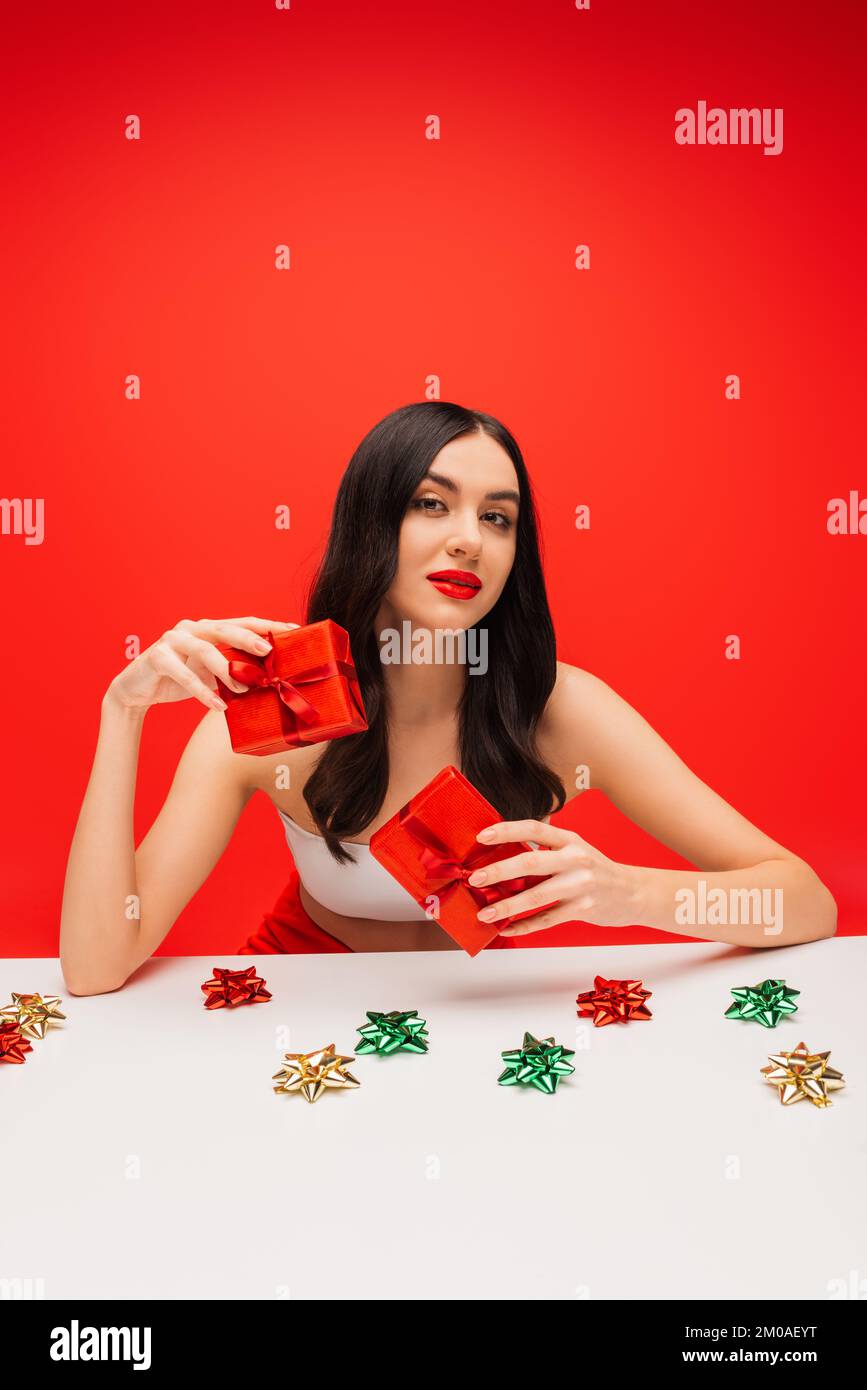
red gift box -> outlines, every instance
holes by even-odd
[[[428,907],[426,899],[435,894],[439,899],[438,923],[473,957],[496,937],[499,928],[535,914],[538,908],[490,923],[480,922],[476,914],[482,908],[546,880],[547,875],[525,876],[486,886],[467,885],[466,877],[478,868],[534,848],[525,841],[486,846],[475,837],[482,828],[502,820],[498,812],[454,766],[443,768],[429,783],[371,837],[370,849],[374,857],[408,890],[422,908]]]
[[[232,691],[217,678],[220,695],[227,702],[226,718],[234,751],[245,754],[266,755],[291,747],[314,744],[363,731],[368,727],[346,630],[329,619],[312,624],[266,635],[273,649],[263,657],[226,644],[216,644],[221,653],[229,659],[229,672],[234,679],[250,686],[246,692]]]

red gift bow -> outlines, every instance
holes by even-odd
[[[11,1063],[23,1063],[26,1059],[24,1055],[27,1051],[32,1051],[32,1046],[20,1031],[19,1024],[14,1020],[0,1020],[0,1062]]]
[[[212,978],[202,984],[201,988],[209,997],[203,1001],[205,1007],[209,1009],[221,1008],[267,1001],[273,996],[264,986],[266,981],[255,973],[255,965],[248,968],[235,971],[214,967]]]
[[[476,842],[467,853],[463,861],[456,859],[408,804],[399,811],[399,824],[422,846],[420,858],[427,875],[437,893],[441,898],[463,883],[479,906],[484,907],[500,901],[504,896],[514,896],[528,888],[528,876],[522,877],[487,886],[468,884],[468,877],[475,869],[491,862],[483,857],[490,848]],[[502,925],[507,925],[511,918],[502,919]]]
[[[353,680],[357,680],[357,673],[353,662],[340,659],[332,659],[294,673],[291,681],[277,674],[275,667],[274,635],[269,629],[266,635],[272,646],[272,650],[261,658],[255,658],[251,661],[234,659],[228,661],[228,673],[236,680],[246,685],[261,688],[275,688],[280,699],[292,712],[296,721],[296,734],[298,719],[308,725],[317,723],[319,716],[318,711],[301,693],[296,687],[301,684],[313,683],[337,675],[343,675],[348,680],[350,697],[358,714],[366,721],[364,711],[360,708],[352,686]]]
[[[579,1006],[579,1017],[593,1017],[594,1026],[603,1026],[616,1022],[625,1022],[631,1019],[649,1019],[653,1016],[643,1001],[653,993],[643,987],[642,980],[608,980],[600,976],[595,976],[594,989],[583,992],[577,996],[576,1002]]]

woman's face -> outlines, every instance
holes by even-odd
[[[471,627],[494,607],[514,562],[519,501],[518,477],[507,453],[488,434],[481,432],[455,439],[440,450],[412,497],[400,529],[397,574],[383,601],[382,617],[388,625],[396,626],[408,618],[414,627],[464,629]]]

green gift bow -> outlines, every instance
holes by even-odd
[[[796,1011],[798,1006],[791,1001],[800,994],[799,990],[786,988],[784,980],[767,979],[753,987],[731,988],[735,1001],[724,1014],[728,1018],[754,1020],[766,1027],[775,1027],[781,1018]]]
[[[555,1043],[553,1037],[538,1040],[530,1032],[525,1032],[522,1047],[501,1053],[506,1067],[498,1079],[500,1085],[529,1084],[548,1094],[555,1092],[561,1076],[571,1074],[576,1069],[565,1059],[574,1055],[574,1050]]]
[[[366,1011],[370,1023],[357,1027],[362,1040],[355,1048],[357,1054],[376,1052],[387,1055],[401,1049],[419,1053],[428,1052],[426,1020],[419,1018],[416,1010],[402,1012],[394,1011],[388,1012]]]

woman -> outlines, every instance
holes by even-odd
[[[573,920],[615,927],[630,924],[756,947],[788,945],[834,935],[837,911],[832,896],[806,863],[761,832],[699,780],[639,715],[608,686],[586,671],[558,661],[543,577],[531,486],[518,445],[500,421],[450,402],[410,403],[387,416],[361,441],[340,484],[328,544],[312,587],[306,622],[330,618],[348,631],[370,728],[364,733],[263,757],[233,752],[215,677],[237,692],[218,641],[261,655],[268,649],[264,633],[298,625],[257,617],[179,622],[113,679],[104,697],[94,764],[70,851],[61,921],[61,963],[69,990],[80,995],[118,989],[155,950],[218,860],[248,799],[258,790],[270,797],[282,819],[297,866],[281,898],[240,952],[457,949],[456,945],[372,856],[367,843],[375,831],[447,764],[457,765],[502,815],[487,842],[529,841],[533,847],[485,870],[487,884],[526,874],[548,874],[546,882],[479,914],[488,920],[538,909],[494,938],[497,946],[513,945],[515,936]],[[185,748],[165,804],[137,851],[133,839],[133,809],[140,730],[148,707],[185,698],[197,699],[208,709]],[[600,788],[625,814],[702,871],[661,870],[613,862],[573,832],[547,823],[579,786]],[[447,659],[427,664],[389,661],[394,633],[468,632],[466,649],[479,669]],[[786,910],[737,918],[718,905],[772,903]],[[690,916],[688,902],[717,904],[716,912]]]

